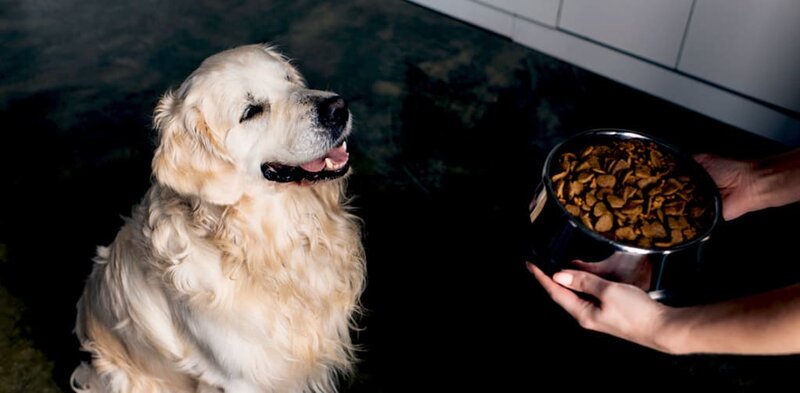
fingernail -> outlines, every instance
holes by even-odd
[[[558,283],[562,285],[567,286],[571,284],[573,280],[573,275],[566,273],[560,272],[553,275],[553,280]]]

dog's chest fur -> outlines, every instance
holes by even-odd
[[[353,219],[339,204],[338,187],[325,186],[314,189],[302,189],[273,198],[246,197],[237,205],[225,209],[209,206],[176,207],[171,213],[158,206],[150,206],[150,233],[155,254],[162,257],[167,294],[174,297],[173,312],[178,318],[179,328],[189,333],[184,344],[186,351],[182,364],[211,383],[224,385],[226,380],[237,379],[252,381],[257,385],[274,389],[279,381],[306,381],[323,387],[329,383],[331,369],[348,369],[353,354],[349,334],[350,318],[355,310],[363,279],[363,259],[357,226]],[[176,221],[186,223],[186,228],[171,228],[173,238],[164,239],[161,225],[174,226]],[[172,266],[168,262],[181,252],[184,260]],[[180,245],[182,236],[188,236],[189,249]],[[286,386],[276,390],[293,391],[299,387]],[[175,221],[175,214],[187,215]]]

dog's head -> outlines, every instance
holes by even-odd
[[[295,183],[302,185],[339,178],[348,172],[348,156],[345,140],[351,129],[352,120],[345,100],[331,92],[308,89],[300,74],[285,58],[268,47],[260,45],[249,45],[225,51],[208,58],[183,83],[176,91],[167,93],[161,100],[155,112],[155,126],[159,133],[160,141],[153,160],[153,170],[157,181],[174,189],[179,193],[196,196],[216,204],[234,204],[249,187],[283,183]]]

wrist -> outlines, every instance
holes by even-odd
[[[691,308],[677,308],[664,306],[661,315],[660,322],[654,333],[654,346],[659,350],[666,353],[674,355],[679,355],[691,353],[689,316],[691,315]]]
[[[747,191],[746,195],[749,202],[749,207],[748,211],[756,211],[768,207],[769,190],[774,186],[771,185],[775,180],[776,173],[772,167],[763,160],[761,161],[748,162],[748,169],[742,180]]]
[[[798,171],[796,168],[786,168],[775,164],[768,160],[765,161],[752,163],[749,179],[747,179],[749,186],[749,199],[752,203],[753,207],[750,211],[757,210],[784,205],[796,201],[796,191],[799,191],[797,179]]]
[[[751,168],[752,180],[756,184],[753,188],[754,198],[761,208],[777,207],[800,201],[800,148],[783,154],[766,158],[752,163]]]

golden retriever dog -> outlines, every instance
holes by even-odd
[[[336,374],[350,370],[354,357],[350,331],[364,282],[365,267],[358,220],[347,210],[343,179],[349,170],[346,140],[353,122],[345,100],[331,92],[308,89],[300,73],[281,55],[264,45],[251,45],[228,50],[207,58],[176,90],[165,94],[155,110],[154,124],[160,138],[152,163],[154,183],[109,247],[100,247],[78,307],[76,333],[84,350],[90,352],[93,360],[78,367],[72,377],[72,387],[79,392],[227,392],[335,392]]]

